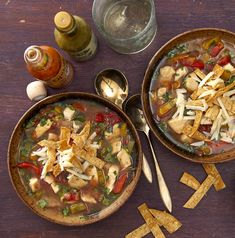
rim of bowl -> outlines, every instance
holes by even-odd
[[[192,162],[199,163],[220,163],[230,161],[235,159],[235,148],[225,152],[207,156],[199,156],[195,154],[190,153],[182,149],[181,149],[163,135],[162,134],[157,126],[153,120],[149,102],[149,98],[148,96],[153,73],[154,73],[157,66],[163,57],[167,52],[164,50],[168,51],[178,44],[185,42],[190,40],[190,35],[195,35],[198,33],[202,34],[198,37],[203,37],[202,35],[206,36],[212,36],[216,34],[221,34],[234,39],[234,45],[235,43],[235,33],[225,29],[217,28],[197,28],[190,30],[186,31],[175,36],[168,41],[162,46],[157,51],[153,56],[148,64],[147,68],[144,75],[144,79],[142,84],[141,95],[142,106],[146,120],[151,130],[157,139],[168,149],[179,156]]]
[[[51,222],[67,226],[81,226],[94,223],[102,220],[108,217],[114,213],[124,205],[133,193],[135,189],[140,178],[141,171],[142,165],[142,150],[140,140],[137,132],[133,124],[127,115],[113,103],[106,99],[100,96],[91,93],[79,92],[64,92],[66,93],[61,93],[50,96],[38,102],[29,108],[21,117],[18,121],[11,135],[8,146],[7,158],[8,172],[14,189],[19,198],[23,201],[23,203],[39,216]],[[19,143],[19,139],[20,138],[16,139],[17,133],[21,130],[23,123],[34,115],[42,108],[50,104],[68,99],[76,98],[80,100],[91,101],[97,99],[100,104],[107,107],[111,110],[116,112],[127,124],[128,122],[128,127],[131,131],[136,143],[137,155],[136,171],[132,180],[126,187],[122,193],[111,205],[97,213],[91,214],[91,219],[79,221],[77,218],[74,223],[72,218],[67,221],[63,221],[63,217],[61,214],[61,218],[57,220],[52,217],[45,216],[45,210],[36,209],[36,207],[33,203],[33,199],[29,199],[29,196],[26,192],[24,186],[20,180],[20,177],[15,166],[12,165],[15,159],[12,158],[13,142],[15,140]],[[17,178],[20,181],[16,181]],[[19,190],[23,188],[23,191]],[[17,151],[19,149],[14,149]]]

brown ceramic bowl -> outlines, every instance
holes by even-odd
[[[174,144],[163,135],[156,124],[154,120],[151,112],[149,98],[149,94],[150,86],[154,72],[157,66],[163,57],[173,48],[179,44],[198,38],[207,37],[213,37],[217,36],[226,41],[235,44],[235,34],[232,32],[226,30],[213,28],[202,28],[200,29],[195,29],[178,35],[169,41],[158,50],[153,57],[150,62],[145,73],[144,80],[142,86],[142,91],[141,95],[142,99],[143,109],[147,122],[155,136],[159,139],[161,143],[174,153],[180,156],[193,162],[202,163],[216,163],[223,162],[231,160],[235,158],[235,148],[229,151],[219,154],[207,156],[200,156],[185,151],[185,150],[181,149]]]
[[[12,183],[18,196],[22,199],[22,201],[38,215],[52,222],[72,226],[78,226],[93,223],[103,219],[103,218],[107,217],[119,209],[127,200],[133,192],[136,186],[140,176],[142,165],[142,152],[140,142],[138,135],[134,126],[130,120],[123,111],[119,109],[116,105],[105,99],[99,96],[91,94],[85,93],[72,92],[70,93],[64,93],[48,97],[45,99],[37,103],[26,112],[19,121],[16,126],[13,132],[9,143],[8,152],[8,168]],[[24,123],[33,116],[42,108],[49,104],[57,102],[66,100],[67,99],[80,99],[95,102],[109,108],[117,113],[127,124],[136,142],[137,156],[135,159],[136,163],[136,171],[134,176],[132,180],[117,200],[116,200],[108,207],[93,215],[86,220],[81,220],[77,217],[65,217],[61,214],[52,210],[48,209],[44,210],[40,209],[35,202],[26,192],[19,175],[17,166],[17,158],[19,147],[19,142],[24,129],[23,126]]]

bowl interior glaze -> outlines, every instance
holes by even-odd
[[[218,163],[227,161],[235,159],[235,148],[229,151],[220,154],[205,156],[200,156],[187,152],[184,150],[179,148],[162,134],[153,118],[150,106],[149,95],[150,87],[152,78],[156,68],[160,62],[163,57],[173,48],[178,45],[183,43],[197,38],[212,37],[219,37],[224,40],[233,44],[235,44],[235,33],[222,29],[212,28],[199,28],[201,29],[196,29],[182,33],[170,40],[158,50],[152,58],[148,65],[146,70],[142,87],[141,97],[142,101],[142,105],[146,120],[152,131],[159,141],[170,150],[176,154],[180,156],[193,162],[202,163]]]
[[[8,169],[14,189],[18,195],[27,206],[34,212],[38,215],[52,222],[64,225],[73,226],[77,226],[84,225],[96,222],[103,219],[107,217],[119,209],[127,200],[133,192],[136,186],[140,176],[142,165],[142,152],[139,138],[134,126],[130,120],[123,111],[119,109],[116,105],[105,99],[99,96],[87,93],[72,92],[70,93],[64,93],[51,96],[37,103],[28,110],[21,118],[17,124],[11,136],[8,149]],[[82,220],[77,217],[65,217],[54,210],[51,209],[47,210],[48,209],[43,210],[39,208],[32,197],[27,194],[19,175],[18,170],[16,166],[20,140],[24,130],[23,126],[25,122],[33,116],[42,108],[50,104],[61,101],[67,100],[68,99],[78,99],[90,101],[98,103],[114,111],[126,122],[128,127],[134,138],[136,143],[136,150],[137,150],[135,174],[131,182],[127,186],[121,195],[111,205],[97,213],[93,214],[86,220]]]

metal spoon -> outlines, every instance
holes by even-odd
[[[143,131],[146,135],[148,139],[153,157],[154,159],[155,166],[157,175],[160,194],[163,202],[167,209],[171,212],[172,210],[172,203],[170,194],[166,184],[160,168],[154,151],[150,137],[150,129],[145,120],[141,105],[141,99],[139,94],[136,94],[129,98],[125,104],[125,110],[138,130]]]
[[[122,109],[122,106],[128,95],[128,82],[125,76],[121,71],[114,69],[105,69],[97,74],[94,84],[95,88],[97,94],[113,102],[117,105]],[[147,179],[151,184],[152,182],[152,175],[150,167],[148,162],[145,156],[143,154],[143,164],[142,169]]]

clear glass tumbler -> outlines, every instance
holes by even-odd
[[[156,21],[155,8],[154,0],[94,0],[93,5],[92,12],[93,20],[97,28],[103,37],[107,42],[111,48],[120,53],[126,54],[130,54],[137,53],[145,49],[153,40],[157,30],[157,25]]]

